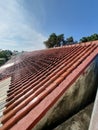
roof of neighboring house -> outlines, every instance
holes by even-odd
[[[6,72],[5,70],[4,73],[5,75],[12,76],[11,81],[11,83],[7,92],[7,97],[5,106],[6,108],[3,113],[3,115],[1,119],[1,121],[3,125],[0,130],[9,130],[7,129],[14,130],[29,130],[34,127],[49,110],[58,100],[66,90],[77,78],[92,61],[97,55],[98,53],[98,41],[93,41],[95,42],[81,43],[82,44],[69,45],[62,47],[38,51],[22,54],[22,55],[18,57],[17,62],[13,66],[6,68]]]

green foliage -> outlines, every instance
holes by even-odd
[[[0,51],[0,58],[5,58],[7,61],[9,58],[12,54],[13,53],[9,50],[4,50]]]
[[[82,37],[80,40],[80,42],[87,42],[87,40],[88,42],[87,37]]]
[[[0,65],[2,65],[5,61],[9,60],[12,54],[13,53],[9,50],[1,50],[0,53]],[[4,59],[6,60],[3,60]]]
[[[45,46],[48,48],[57,47],[63,45],[63,46],[67,44],[71,44],[75,42],[74,41],[73,37],[70,37],[65,40],[64,38],[64,34],[57,35],[54,33],[52,33],[49,37],[47,41],[44,41]]]
[[[96,34],[90,35],[92,36],[82,37],[80,40],[80,42],[85,42],[98,40],[98,34],[94,33]]]
[[[75,39],[72,37],[73,36],[66,38],[66,41],[64,38],[64,34],[57,35],[54,33],[52,33],[49,37],[47,41],[44,42],[45,46],[48,48],[56,47],[60,46],[64,46],[65,45],[78,43],[79,42],[73,40]],[[85,42],[98,40],[98,34],[94,33],[96,34],[90,35],[92,36],[82,37],[80,40],[80,42]]]
[[[3,51],[1,51],[0,54],[0,58],[4,58],[7,59],[7,56],[5,52]]]
[[[64,34],[61,34],[57,36],[57,46],[60,46],[64,44],[65,42],[64,38]]]
[[[44,41],[44,43],[47,48],[51,48],[57,46],[59,46],[64,43],[64,34],[61,34],[57,36],[55,33],[52,33],[49,37],[47,41]]]
[[[66,38],[66,43],[69,44],[73,44],[74,42],[74,40],[72,36],[68,38]]]

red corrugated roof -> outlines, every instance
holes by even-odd
[[[3,117],[2,117],[1,121],[3,125],[0,130],[9,130],[7,129],[14,130],[29,130],[35,126],[46,113],[58,100],[66,90],[75,80],[92,61],[96,56],[98,53],[98,41],[94,41],[94,42],[85,43],[73,45],[57,48],[39,51],[31,52],[23,55],[18,58],[20,58],[19,62],[12,66],[7,69],[7,74],[12,75],[11,84],[9,89],[7,93],[7,99],[6,108],[3,113]]]

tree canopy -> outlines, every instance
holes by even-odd
[[[74,43],[74,40],[72,36],[68,38],[65,40],[64,38],[64,34],[57,35],[54,33],[52,33],[49,37],[47,41],[44,41],[45,46],[48,48],[56,47],[68,44],[70,44]]]
[[[90,35],[92,36],[82,37],[80,40],[80,42],[85,42],[98,40],[98,34],[94,33],[96,34]]]
[[[13,53],[9,50],[0,50],[0,65],[1,65],[8,60],[9,60],[12,54]]]
[[[44,41],[44,45],[45,44],[47,48],[51,48],[57,46],[62,46],[60,45],[64,43],[64,34],[61,34],[57,36],[55,33],[52,33],[49,37],[47,41]]]
[[[71,36],[65,39],[64,36],[64,34],[57,35],[54,33],[52,33],[49,37],[47,41],[44,41],[45,46],[48,48],[56,47],[61,46],[67,45],[70,44],[74,44],[78,42],[73,40],[75,39]],[[83,37],[78,41],[80,42],[85,42],[98,40],[98,34],[94,33],[96,34],[90,35],[92,36]]]

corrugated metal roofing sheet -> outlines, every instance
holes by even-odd
[[[39,51],[32,52],[25,54],[20,57],[21,61],[8,68],[5,72],[6,73],[12,76],[11,83],[8,91],[7,92],[7,98],[5,106],[6,108],[3,113],[3,117],[2,117],[1,121],[3,125],[0,130],[9,130],[7,129],[14,130],[23,130],[27,129],[29,130],[34,127],[51,107],[53,106],[66,90],[75,80],[92,61],[96,56],[98,53],[98,41],[94,41],[96,42],[89,43],[85,43],[73,45],[57,48]]]

